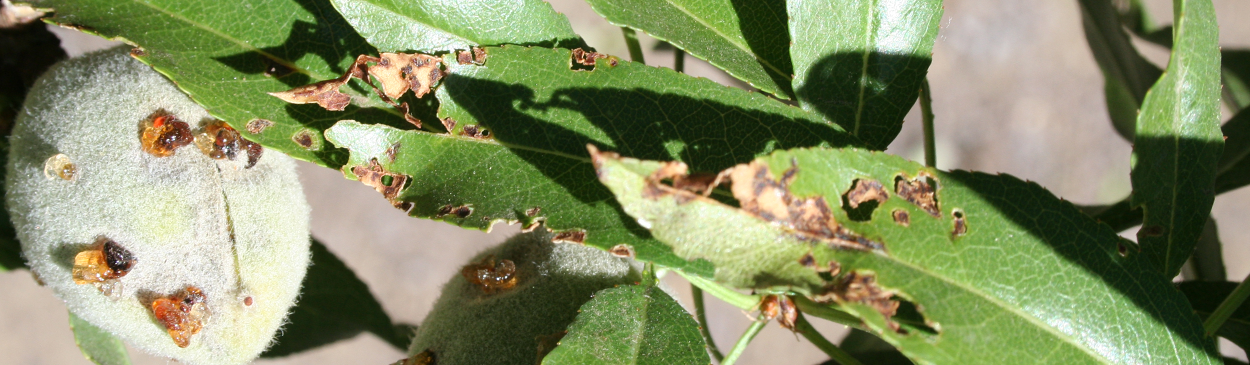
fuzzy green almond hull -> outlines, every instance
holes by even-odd
[[[515,282],[513,286],[487,290],[458,273],[445,285],[436,304],[418,329],[410,350],[411,355],[432,354],[439,365],[507,364],[529,365],[537,363],[540,358],[539,348],[553,349],[567,327],[577,315],[582,304],[590,300],[595,292],[618,285],[635,284],[640,277],[631,260],[614,256],[601,250],[576,244],[552,243],[552,233],[540,228],[535,231],[514,236],[502,244],[478,255],[467,264],[474,265],[490,260],[508,260],[515,264]]]
[[[189,364],[239,364],[249,362],[268,346],[298,294],[309,261],[309,211],[291,157],[266,149],[251,168],[246,158],[214,160],[193,143],[176,149],[171,156],[157,157],[141,148],[142,124],[160,111],[187,123],[194,131],[215,120],[158,73],[128,55],[129,48],[122,47],[83,56],[54,66],[32,89],[12,133],[6,180],[7,205],[32,272],[64,302],[73,314],[147,352]],[[76,284],[72,273],[78,258],[102,239],[111,240],[128,253],[133,263],[122,276],[110,280],[111,291],[101,290],[91,283]],[[208,313],[201,318],[202,330],[190,335],[186,348],[178,346],[152,309],[153,304],[194,287],[203,294],[198,299]]]
[[[716,265],[715,280],[735,287],[799,292],[851,313],[917,363],[958,364],[1044,363],[1081,364],[1193,363],[1214,364],[1220,360],[1213,340],[1203,335],[1201,323],[1181,293],[1143,255],[1137,254],[1106,225],[1097,223],[1039,186],[1004,175],[939,171],[883,153],[851,149],[798,149],[781,151],[725,171],[738,208],[668,184],[686,180],[685,165],[621,157],[590,147],[599,178],[614,194],[627,212],[684,260],[705,259]],[[924,194],[926,185],[933,190],[928,200]]]

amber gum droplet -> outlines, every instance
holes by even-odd
[[[74,264],[71,273],[76,284],[109,284],[109,287],[97,287],[103,291],[107,289],[114,289],[111,281],[122,277],[129,273],[137,261],[132,253],[113,240],[101,236],[89,249],[78,253],[74,259]]]
[[[43,169],[45,176],[49,179],[54,179],[59,178],[63,180],[73,180],[77,173],[77,166],[71,161],[67,155],[58,153],[58,154],[52,156],[45,161],[44,169]]]
[[[143,150],[157,157],[166,157],[172,155],[177,148],[191,144],[194,139],[188,125],[171,115],[159,111],[143,123],[144,127],[140,138]]]
[[[169,296],[158,298],[151,304],[151,309],[158,322],[166,328],[168,333],[177,346],[185,348],[189,346],[191,336],[201,331],[208,314],[205,294],[195,286],[189,286],[179,292]]]

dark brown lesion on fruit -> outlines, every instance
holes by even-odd
[[[164,326],[171,338],[177,346],[185,348],[190,344],[191,336],[200,332],[209,314],[204,293],[198,288],[194,286],[188,286],[181,290],[168,296],[157,298],[152,302],[150,308],[158,323]]]
[[[821,302],[835,301],[841,303],[857,303],[867,305],[882,314],[891,330],[900,331],[899,324],[892,319],[897,313],[900,304],[893,299],[895,292],[881,288],[876,281],[875,274],[852,271],[839,278],[825,293],[815,296],[813,300]]]
[[[247,156],[246,168],[251,168],[258,162],[263,153],[263,148],[258,144],[243,138],[237,131],[221,120],[214,120],[207,123],[199,134],[195,138],[195,143],[204,154],[214,159],[235,160],[241,153]]]
[[[94,284],[98,290],[110,296],[120,293],[121,286],[118,280],[128,274],[134,267],[137,261],[133,253],[114,240],[100,236],[91,246],[75,255],[71,275],[76,284]]]
[[[369,165],[356,166],[351,168],[351,172],[358,177],[359,181],[364,184],[372,187],[377,191],[395,207],[402,210],[406,210],[412,206],[408,203],[397,200],[398,193],[404,189],[407,183],[411,178],[407,175],[386,171],[378,162],[376,158],[370,160]]]
[[[954,216],[952,233],[951,234],[952,238],[957,238],[966,234],[968,229],[965,213],[958,209],[956,209],[952,212],[953,218]]]
[[[569,230],[558,232],[553,236],[552,243],[569,243],[583,245],[587,234],[585,230],[574,229],[576,230]]]
[[[391,364],[392,365],[437,365],[436,357],[433,351],[429,349],[427,349],[419,353]]]
[[[462,268],[461,273],[463,277],[473,285],[477,287],[487,294],[492,294],[496,292],[511,289],[516,285],[518,280],[516,266],[512,261],[506,259],[497,261],[493,256],[488,256],[478,263],[470,264]]]
[[[163,109],[155,112],[143,121],[140,138],[142,149],[146,152],[156,157],[165,157],[173,155],[177,149],[192,143],[194,139],[189,125]]]
[[[453,206],[449,204],[442,206],[434,218],[443,218],[449,216],[454,216],[461,219],[468,218],[473,212],[473,207],[470,205]]]
[[[910,179],[903,175],[895,177],[895,193],[909,202],[917,206],[935,218],[941,218],[939,206],[936,197],[936,181],[932,176],[925,172],[920,172],[915,179]]]

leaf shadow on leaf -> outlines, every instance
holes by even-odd
[[[1176,290],[1150,259],[1138,251],[1129,252],[1127,257],[1120,256],[1115,232],[1107,225],[1092,219],[1071,219],[1082,214],[1072,203],[1055,199],[1034,199],[1022,202],[1019,197],[1052,195],[1036,183],[965,171],[952,171],[947,178],[957,180],[994,207],[1000,215],[1004,216],[1036,238],[1047,243],[1052,250],[1062,258],[1083,267],[1086,272],[1097,276],[1110,287],[1132,300],[1133,304],[1165,326],[1176,336],[1213,356],[1220,356],[1213,341],[1204,336],[1201,322],[1194,313],[1189,302],[1177,292],[1161,294],[1160,290]],[[1089,234],[1094,233],[1109,239],[1099,240]]]
[[[794,92],[791,87],[791,78],[794,72],[789,50],[791,42],[786,4],[784,0],[732,0],[732,5],[739,19],[739,28],[751,51],[757,55],[757,61],[768,71],[768,76],[780,87],[787,97],[792,99]]]
[[[282,44],[259,48],[259,52],[278,58],[275,60],[255,52],[250,52],[213,58],[243,74],[273,74],[279,80],[291,87],[306,85],[313,81],[309,75],[299,72],[292,72],[287,65],[282,65],[278,60],[293,63],[310,54],[320,57],[336,75],[344,73],[357,54],[353,54],[354,45],[368,44],[333,7],[329,0],[295,0],[302,8],[316,16],[317,22],[295,21],[286,40]]]
[[[840,53],[828,55],[815,62],[808,73],[804,86],[797,91],[799,99],[821,114],[829,121],[836,123],[861,139],[872,149],[883,150],[891,143],[901,130],[904,119],[919,95],[919,91],[932,58],[890,54],[873,51],[865,57],[865,53]]]
[[[404,324],[394,324],[363,282],[340,260],[321,243],[313,239],[311,248],[312,263],[303,281],[302,293],[296,305],[291,308],[286,324],[276,338],[274,344],[260,356],[265,358],[282,357],[356,336],[367,330],[401,351],[406,349],[415,331],[413,326]]]

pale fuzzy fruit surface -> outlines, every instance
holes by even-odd
[[[134,347],[187,364],[235,364],[249,362],[268,346],[298,294],[309,260],[309,208],[300,186],[292,158],[268,149],[254,167],[245,170],[246,156],[234,161],[210,159],[193,144],[179,148],[173,156],[157,158],[140,149],[140,123],[161,108],[197,129],[212,118],[158,73],[127,55],[128,48],[115,48],[62,62],[48,71],[32,89],[12,131],[6,186],[8,207],[30,268],[77,316],[129,342]],[[89,284],[75,284],[70,276],[74,256],[104,235],[132,252],[138,263],[121,279],[122,291],[112,299]],[[199,287],[206,295],[209,317],[187,348],[178,348],[147,306],[155,297],[173,294],[187,286]],[[44,176],[44,161],[60,152],[75,164],[78,172],[73,180]],[[243,304],[250,295],[251,306]]]
[[[616,286],[635,284],[641,276],[628,259],[617,258],[601,250],[574,244],[552,244],[550,233],[540,229],[533,232],[514,236],[499,246],[485,251],[466,264],[474,264],[492,255],[497,260],[507,259],[514,262],[519,276],[516,287],[489,295],[457,273],[446,285],[434,307],[419,327],[409,352],[415,354],[428,350],[432,352],[438,365],[513,364],[533,365],[537,361],[540,342],[555,339],[575,318],[581,305],[590,300],[596,291]]]

